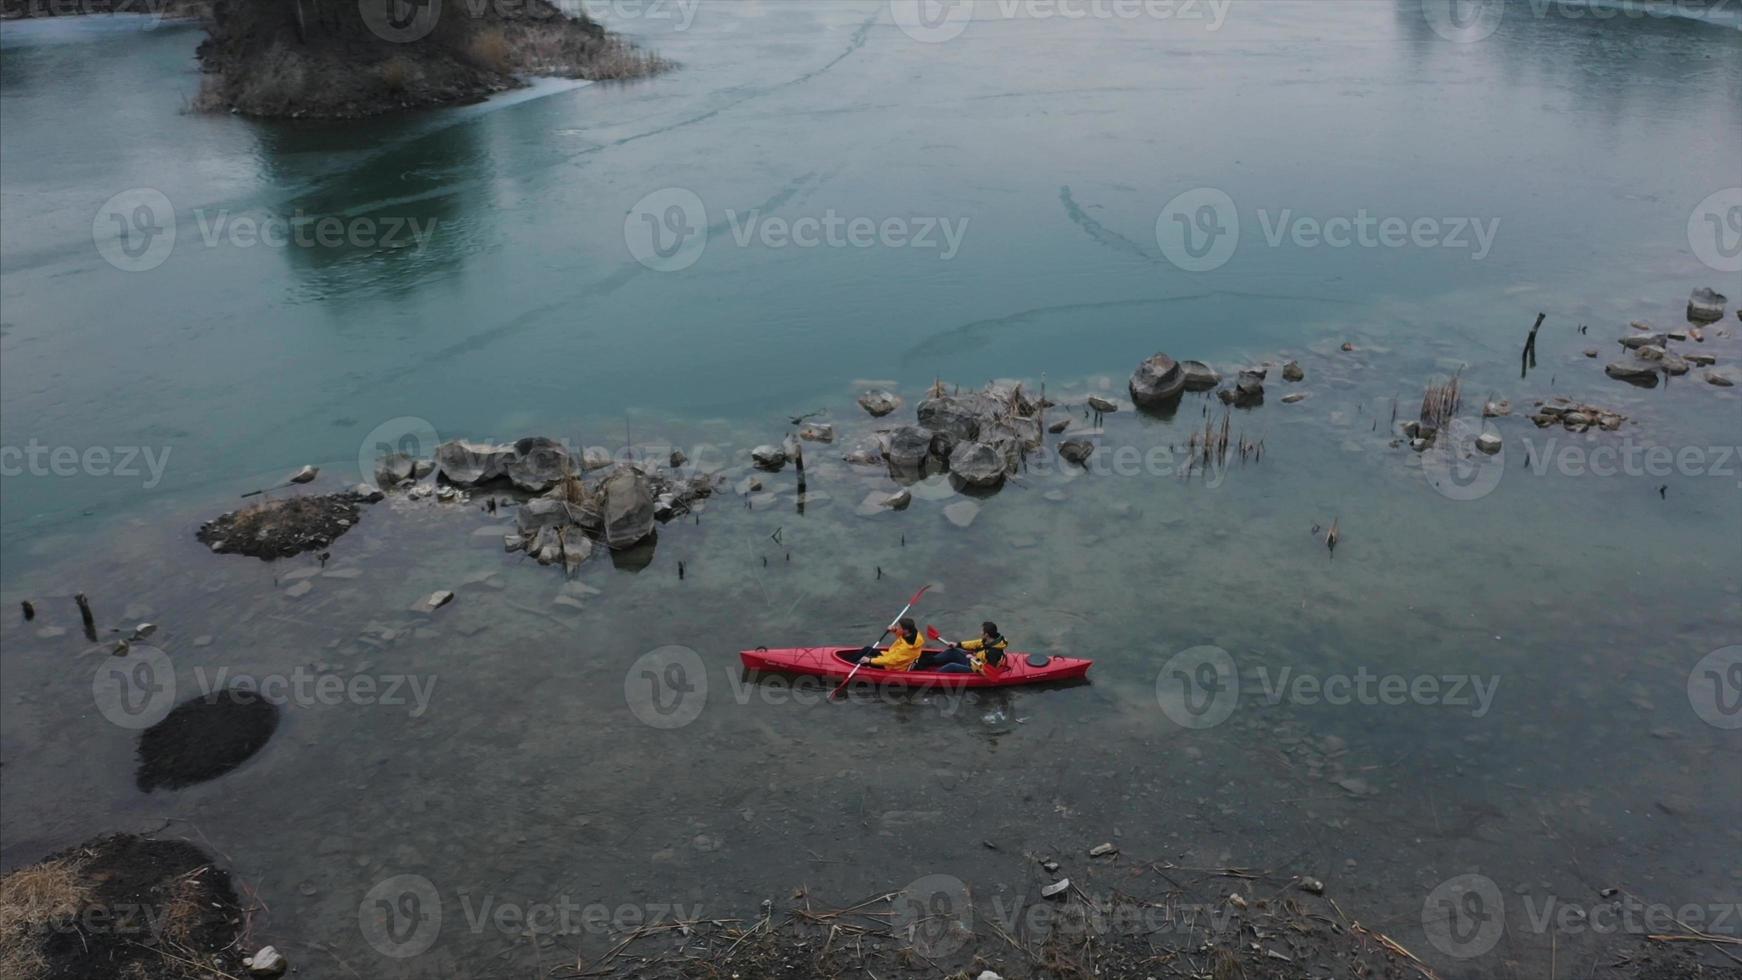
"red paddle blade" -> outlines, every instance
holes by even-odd
[[[913,596],[910,600],[908,606],[916,605],[920,600],[920,599],[931,586],[929,584],[920,588]]]
[[[934,626],[928,625],[926,629],[927,637],[933,640],[941,640],[941,634]]]

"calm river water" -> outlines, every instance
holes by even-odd
[[[1696,286],[1741,297],[1742,40],[1734,10],[1515,2],[1469,10],[1418,0],[1170,6],[979,4],[967,18],[916,19],[884,2],[754,2],[588,7],[681,67],[634,85],[543,83],[485,104],[350,125],[282,124],[189,113],[199,28],[134,19],[55,20],[0,28],[0,360],[3,862],[9,868],[101,832],[165,827],[218,853],[270,909],[256,933],[288,950],[306,976],[525,976],[615,941],[602,930],[540,940],[474,919],[484,903],[687,909],[746,919],[800,887],[843,905],[941,874],[984,896],[1021,891],[1044,876],[1025,856],[1115,841],[1129,858],[1316,875],[1349,914],[1396,937],[1446,976],[1546,976],[1549,961],[1590,963],[1621,939],[1534,922],[1543,901],[1592,905],[1609,885],[1679,907],[1725,908],[1742,896],[1737,644],[1742,643],[1742,397],[1694,372],[1648,391],[1603,376],[1631,320],[1677,329]],[[474,506],[389,498],[317,563],[209,555],[194,527],[307,462],[323,467],[318,489],[354,484],[377,442],[543,434],[655,457],[674,444],[737,483],[752,445],[780,441],[794,416],[823,411],[850,445],[872,427],[853,398],[874,382],[915,403],[933,381],[1020,380],[1076,407],[1159,349],[1223,368],[1299,359],[1305,381],[1269,376],[1267,403],[1232,420],[1263,458],[1186,478],[1167,455],[1222,407],[1191,395],[1172,419],[1113,412],[1088,473],[1037,465],[955,527],[948,486],[923,486],[908,511],[861,517],[859,501],[894,484],[815,446],[802,510],[788,469],[748,503],[730,488],[638,555],[563,575],[502,551],[500,521]],[[102,628],[152,620],[182,697],[222,677],[340,678],[340,695],[293,694],[274,741],[240,770],[193,789],[140,793],[133,782],[134,731],[92,696],[116,662],[82,638],[71,594],[90,594]],[[844,706],[738,676],[737,650],[864,640],[925,581],[920,620],[957,633],[990,616],[1021,648],[1094,657],[1089,685],[991,696],[860,698]],[[1391,420],[1414,418],[1425,384],[1461,370],[1467,417],[1486,399],[1574,398],[1627,414],[1621,431],[1580,435],[1501,417],[1502,455],[1448,468],[1395,443]],[[411,882],[433,889],[445,915],[426,952],[396,958],[358,927],[358,908]],[[1423,913],[1458,875],[1481,875],[1506,901],[1505,932],[1478,950],[1424,926]],[[1175,695],[1213,646],[1244,679],[1207,723]],[[1742,381],[1735,305],[1698,348]],[[672,714],[645,655],[675,645],[688,700]],[[1539,312],[1538,366],[1521,380],[1517,352]],[[431,618],[405,610],[438,587],[459,597]]]

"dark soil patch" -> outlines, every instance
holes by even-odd
[[[366,499],[349,491],[334,494],[294,496],[264,502],[227,513],[202,525],[195,535],[216,553],[234,553],[270,560],[324,548],[355,525],[359,518],[359,507]]]
[[[226,689],[213,697],[200,697],[180,704],[163,719],[140,734],[136,783],[146,793],[158,787],[176,789],[214,779],[236,768],[257,752],[273,736],[279,721],[277,707],[253,692]]]
[[[6,926],[0,930],[0,974],[20,980],[83,980],[118,977],[136,980],[175,980],[216,975],[245,976],[239,939],[245,920],[228,874],[196,847],[182,840],[156,840],[120,833],[95,839],[8,874],[0,888],[6,899]]]

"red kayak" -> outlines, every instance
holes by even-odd
[[[895,671],[867,666],[858,671],[855,682],[913,687],[975,688],[1009,686],[1083,679],[1092,664],[1090,660],[1010,652],[1005,657],[1004,664],[985,673],[944,673],[917,670]],[[751,670],[787,673],[845,679],[852,671],[862,648],[819,647],[745,650],[739,653],[744,667]]]

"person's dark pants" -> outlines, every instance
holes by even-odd
[[[972,672],[972,662],[967,652],[956,646],[952,646],[941,652],[929,651],[922,653],[914,669],[947,673],[957,673]]]

